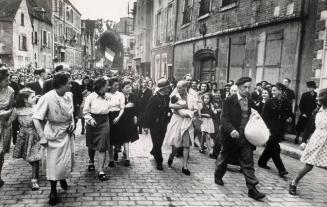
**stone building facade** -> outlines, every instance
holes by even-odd
[[[153,1],[153,36],[151,58],[151,66],[152,70],[151,73],[151,77],[155,80],[164,77],[169,79],[173,79],[173,44],[175,37],[175,24],[176,16],[177,0],[163,0],[159,1]]]
[[[81,33],[82,33],[81,37],[83,53],[82,55],[83,57],[83,68],[86,69],[93,69],[95,66],[95,33],[96,27],[95,29],[96,20],[91,20],[87,19],[89,20],[82,20],[82,24]]]
[[[31,38],[33,30],[31,19],[29,13],[27,2],[26,0],[0,0],[0,56],[1,62],[6,64],[13,69],[25,68],[32,64],[33,58],[33,51],[32,38]]]
[[[152,30],[153,4],[154,0],[137,0],[135,8],[136,12],[135,13],[135,34],[136,42],[135,51],[135,55],[134,59],[136,64],[136,70],[139,75],[150,76],[151,66],[151,54],[152,34]]]
[[[242,76],[249,76],[254,79],[253,84],[265,80],[274,83],[288,77],[292,82],[292,88],[298,93],[305,91],[305,82],[312,79],[312,68],[314,44],[314,34],[317,4],[315,0],[281,0],[277,1],[273,0],[258,1],[250,0],[180,0],[177,7],[176,31],[174,46],[174,75],[177,80],[187,73],[193,74],[195,78],[204,81],[217,81],[222,88],[227,81],[238,79]]]

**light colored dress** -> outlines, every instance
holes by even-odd
[[[11,116],[2,116],[1,114],[10,109],[11,109],[13,103],[14,97],[14,91],[11,87],[7,86],[9,87],[0,90],[0,153],[8,153],[10,149],[11,140],[12,134],[12,120],[13,120]]]
[[[72,93],[68,92],[62,97],[58,95],[56,91],[52,90],[43,96],[39,100],[34,114],[32,119],[43,120],[47,120],[44,129],[44,134],[48,142],[48,146],[46,149],[46,175],[48,180],[56,181],[65,179],[69,177],[72,170],[73,161],[74,145],[73,137],[67,133],[67,130],[73,122],[73,102]]]
[[[321,108],[317,114],[316,117],[315,124],[316,128],[309,141],[302,155],[301,160],[303,162],[312,165],[322,167],[327,167],[327,109],[325,109]]]
[[[193,100],[194,96],[191,96],[188,92],[187,96],[187,100],[186,101],[188,106],[188,110],[184,109],[180,110],[173,110],[173,114],[171,119],[167,127],[167,132],[166,132],[164,144],[168,146],[183,147],[190,147],[194,141],[194,134],[193,119],[186,115],[192,113],[191,117],[194,117],[194,110],[196,109],[197,105],[197,101]],[[181,99],[181,97],[177,90],[176,89],[172,92],[171,97],[175,96]],[[181,113],[178,112],[181,111]]]
[[[22,158],[27,162],[31,162],[40,161],[41,159],[42,152],[42,148],[40,144],[40,139],[38,135],[34,126],[32,117],[34,113],[35,108],[29,107],[30,108],[25,107],[24,108],[16,109],[13,112],[13,116],[18,119],[19,125],[19,131],[17,136],[17,140],[13,153],[13,158],[17,159]]]

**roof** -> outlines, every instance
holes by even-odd
[[[44,22],[50,25],[52,25],[51,21],[48,16],[49,15],[44,15],[44,16],[37,10],[44,10],[45,13],[47,11],[39,5],[38,5],[36,1],[34,0],[27,0],[27,4],[29,11],[30,16],[34,18],[39,20],[40,21]]]
[[[13,21],[15,17],[20,5],[22,1],[23,0],[0,0],[0,21]]]

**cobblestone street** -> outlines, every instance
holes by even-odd
[[[256,173],[260,181],[258,188],[268,195],[262,202],[257,202],[247,197],[247,192],[243,176],[237,169],[228,172],[224,178],[225,186],[221,187],[214,184],[213,176],[214,168],[214,161],[206,156],[201,154],[194,148],[191,153],[190,168],[192,173],[190,177],[181,174],[182,159],[175,158],[172,168],[168,168],[165,161],[164,165],[164,172],[156,171],[154,161],[149,152],[152,145],[149,136],[142,135],[140,140],[131,145],[131,167],[125,167],[119,163],[112,169],[107,169],[111,179],[106,182],[101,182],[97,179],[96,174],[87,172],[88,154],[85,146],[84,136],[77,136],[76,157],[76,162],[72,177],[69,181],[69,188],[67,192],[59,191],[61,202],[59,206],[168,206],[281,206],[327,206],[327,174],[326,170],[315,168],[313,172],[303,180],[299,188],[299,197],[289,196],[288,191],[288,186],[290,179],[302,165],[299,161],[287,157],[283,157],[290,174],[286,180],[279,178],[274,167],[272,172],[257,168]],[[40,184],[41,190],[34,192],[30,190],[30,166],[22,160],[14,160],[7,155],[4,169],[3,178],[6,183],[0,191],[0,206],[47,206],[49,190],[49,185],[46,181],[43,172]],[[165,147],[164,152],[165,160],[167,160],[169,149]],[[256,159],[261,150],[256,151]]]

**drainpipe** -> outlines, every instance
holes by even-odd
[[[175,29],[174,34],[174,41],[172,43],[172,69],[171,74],[172,78],[175,78],[174,74],[175,68],[175,62],[174,64],[175,56],[175,46],[174,44],[176,40],[177,30],[178,18],[179,4],[179,0],[175,0],[176,4],[175,20],[174,31]]]
[[[297,109],[299,93],[300,86],[301,68],[301,59],[303,51],[303,44],[305,32],[305,18],[304,16],[306,15],[304,9],[305,11],[305,1],[307,0],[301,0],[301,10],[300,14],[301,16],[300,21],[301,19],[300,32],[298,52],[298,55],[296,73],[296,77],[295,92],[297,95],[295,101],[294,111],[296,114]]]

